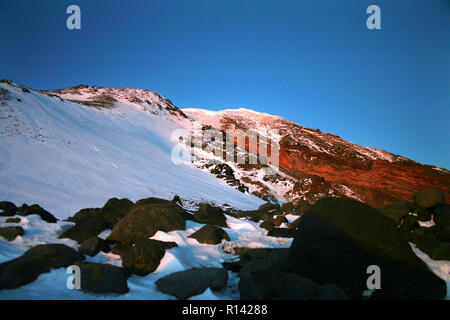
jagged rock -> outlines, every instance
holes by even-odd
[[[27,216],[35,214],[40,216],[42,220],[43,220],[50,223],[55,223],[59,220],[56,218],[50,213],[36,204],[29,206],[25,204],[22,205],[22,206],[17,209],[17,214],[21,216]]]
[[[69,238],[76,241],[81,244],[84,241],[88,239],[96,236],[107,228],[107,224],[103,220],[96,216],[92,216],[82,220],[74,226],[63,233],[58,238]]]
[[[86,255],[93,256],[94,256],[101,251],[106,252],[110,252],[110,248],[108,243],[107,241],[97,237],[98,236],[95,236],[90,238],[83,241],[79,249],[79,252]]]
[[[154,235],[159,230],[165,232],[169,232],[175,230],[185,230],[185,225],[184,210],[179,206],[168,201],[168,204],[149,204],[138,201],[135,206],[131,209],[129,213],[116,224],[109,235],[108,240],[125,243],[133,243],[138,239],[146,239]]]
[[[0,290],[5,289],[13,289],[29,283],[37,279],[40,274],[48,272],[56,268],[67,267],[83,260],[84,256],[67,246],[60,244],[47,244],[45,245],[38,245],[28,250],[21,256],[13,260],[0,264]]]
[[[279,215],[272,219],[272,223],[277,227],[278,227],[283,223],[288,222],[288,221],[285,216]]]
[[[101,208],[85,208],[87,209],[82,209],[79,211],[73,216],[66,219],[67,221],[71,222],[78,223],[87,218],[93,217],[97,215],[100,212]]]
[[[5,223],[19,223],[21,220],[21,218],[17,217],[15,218],[7,218],[5,221]]]
[[[6,240],[11,241],[15,240],[16,237],[20,235],[24,235],[24,230],[22,227],[18,226],[10,226],[8,227],[1,227],[0,230],[0,236],[1,236],[6,239]]]
[[[378,265],[382,271],[381,289],[373,292],[372,299],[442,299],[446,294],[446,283],[429,270],[425,263],[414,254],[409,244],[404,238],[402,233],[397,231],[395,222],[381,214],[376,210],[365,204],[355,200],[332,198],[326,198],[321,200],[303,215],[300,225],[290,249],[288,257],[283,266],[284,271],[298,274],[319,284],[333,283],[345,290],[351,298],[361,298],[362,292],[366,289],[367,269],[369,265]]]
[[[295,236],[296,232],[296,230],[292,228],[273,228],[268,232],[268,236],[286,238],[292,238]]]
[[[291,223],[288,224],[289,229],[290,228],[297,229],[301,221],[301,217],[298,218]]]
[[[198,242],[206,244],[210,244],[214,245],[216,244],[220,244],[224,239],[229,241],[230,239],[227,233],[222,229],[218,227],[209,224],[204,226],[200,229],[189,236],[189,238],[192,238],[197,240]]]
[[[0,201],[0,216],[12,216],[16,215],[17,208],[14,203],[6,201],[2,201],[1,203]]]
[[[130,273],[139,275],[144,276],[155,271],[159,265],[161,260],[165,253],[165,249],[163,244],[159,241],[147,239],[138,239],[134,245],[122,255],[122,264],[125,270]]]
[[[206,203],[202,203],[197,211],[194,215],[195,220],[200,223],[216,225],[216,226],[227,227],[226,218],[221,208],[212,206]]]
[[[259,226],[261,228],[269,231],[270,230],[274,227],[274,224],[272,222],[268,221],[266,221],[262,222]]]
[[[170,274],[156,281],[156,285],[159,291],[174,296],[179,299],[183,300],[202,293],[209,288],[212,290],[216,291],[220,290],[226,286],[228,278],[228,274],[226,270],[221,268],[193,268],[188,270],[178,272]]]
[[[110,198],[98,214],[101,219],[106,222],[108,228],[113,228],[114,225],[129,212],[132,207],[133,207],[134,203],[128,199],[124,198],[122,199],[114,198]]]
[[[415,193],[414,196],[414,201],[419,207],[426,208],[430,208],[437,205],[444,204],[445,202],[445,197],[444,193],[440,190],[436,189],[427,189]]]
[[[378,211],[385,216],[389,217],[393,220],[398,224],[400,223],[402,219],[415,209],[416,209],[414,205],[408,201],[396,201],[387,205],[377,208]]]
[[[104,293],[113,293],[122,294],[129,291],[127,284],[127,276],[123,269],[109,264],[87,263],[76,263],[80,267],[81,277],[81,290],[89,292],[106,294]]]
[[[266,203],[262,205],[257,209],[260,211],[269,212],[269,213],[271,212],[276,213],[274,212],[279,212],[281,208],[280,208],[279,204],[275,203]]]

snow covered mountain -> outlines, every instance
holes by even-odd
[[[170,198],[176,195],[186,199],[208,201],[219,204],[227,203],[240,209],[254,209],[264,202],[254,195],[242,193],[214,176],[193,166],[177,165],[172,162],[170,156],[172,147],[176,142],[170,140],[173,130],[180,128],[191,129],[193,121],[189,119],[167,99],[155,93],[144,90],[118,88],[114,89],[80,86],[68,89],[38,92],[8,81],[0,82],[0,186],[0,198],[19,204],[26,203],[38,203],[60,218],[65,218],[82,208],[102,206],[110,197],[127,197],[133,201],[150,196]]]
[[[447,170],[421,164],[381,150],[356,145],[331,134],[306,128],[282,118],[245,109],[227,110],[216,112],[199,109],[179,109],[168,99],[154,92],[138,89],[106,88],[81,85],[66,89],[37,91],[4,79],[0,85],[0,200],[13,201],[16,205],[37,203],[60,219],[72,216],[82,208],[77,220],[46,222],[36,214],[23,214],[22,208],[15,208],[12,215],[0,215],[0,229],[4,232],[0,238],[0,279],[9,281],[8,272],[14,273],[17,269],[6,267],[31,250],[43,250],[40,244],[65,245],[65,250],[81,251],[87,240],[104,241],[112,251],[98,249],[93,256],[87,254],[84,261],[98,268],[128,269],[124,260],[138,243],[110,239],[112,234],[141,232],[131,208],[115,224],[106,226],[101,214],[107,200],[114,197],[131,199],[135,209],[149,201],[163,202],[161,211],[183,210],[182,226],[167,230],[161,227],[142,239],[156,246],[171,245],[163,248],[154,270],[145,275],[127,274],[126,284],[129,290],[122,294],[98,294],[82,290],[69,290],[66,285],[68,275],[63,264],[39,271],[37,278],[20,285],[0,290],[0,299],[174,299],[174,295],[164,293],[155,285],[159,280],[177,271],[188,271],[194,268],[225,268],[228,276],[221,290],[212,292],[209,288],[189,298],[194,299],[239,299],[244,291],[238,286],[244,277],[235,269],[239,254],[256,248],[275,249],[275,254],[287,252],[302,220],[303,209],[325,196],[345,196],[362,200],[376,206],[395,200],[412,200],[412,194],[417,190],[432,187],[443,190],[448,203],[450,174]],[[238,164],[228,161],[211,164],[210,160],[218,157],[201,149],[191,163],[177,164],[172,161],[172,147],[181,145],[179,137],[172,134],[181,128],[195,136],[210,127],[223,131],[232,128],[266,133],[266,129],[276,129],[280,141],[280,171],[275,175],[268,175],[261,164]],[[215,204],[221,208],[207,207],[206,214],[223,217],[222,235],[217,243],[200,242],[192,235],[206,229],[213,237],[217,231],[211,232],[211,223],[194,216],[201,213],[201,201]],[[438,276],[446,281],[448,300],[450,280],[448,261],[441,258],[433,260],[418,248],[421,242],[410,242],[412,251]],[[390,232],[397,232],[397,227],[407,228],[406,218],[416,219],[410,228],[424,232],[440,232],[431,217],[417,222],[417,213],[406,210],[399,225],[384,221]],[[82,239],[62,236],[72,229],[81,229]],[[295,202],[282,206],[267,203],[263,199]],[[179,207],[168,200],[176,195],[183,198]],[[101,228],[92,230],[90,221],[101,223]],[[8,233],[12,230],[18,233],[8,239]],[[270,256],[262,256],[264,267]],[[402,237],[397,236],[399,242],[409,243]],[[27,265],[33,264],[33,260],[24,259]],[[387,218],[375,212],[380,220]],[[159,218],[170,224],[162,214]],[[131,229],[128,219],[135,223]],[[153,256],[153,251],[142,254]]]
[[[52,211],[58,217],[66,217],[81,208],[100,206],[113,196],[134,200],[150,196],[169,198],[177,194],[186,199],[205,200],[218,204],[227,203],[240,209],[251,209],[261,204],[263,199],[303,202],[307,205],[327,196],[346,196],[364,201],[376,207],[397,200],[409,200],[416,191],[428,188],[442,189],[450,199],[450,172],[444,169],[428,166],[382,150],[360,146],[344,140],[335,135],[304,127],[280,117],[244,109],[226,110],[217,112],[200,109],[179,109],[168,99],[154,92],[140,89],[108,88],[81,85],[67,89],[36,91],[6,80],[0,84],[1,115],[0,120],[0,168],[0,198],[20,203],[38,203]],[[198,133],[205,126],[224,130],[235,128],[259,132],[268,129],[278,129],[280,142],[279,161],[280,170],[276,176],[266,176],[261,166],[228,162],[211,166],[204,162],[213,156],[202,152],[203,159],[197,159],[190,165],[176,165],[170,159],[172,147],[179,142],[170,137],[175,130],[180,129]]]

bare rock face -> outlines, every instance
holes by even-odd
[[[450,172],[445,169],[419,163],[382,150],[357,145],[330,133],[323,133],[317,129],[311,129],[294,123],[283,118],[244,109],[204,113],[201,109],[185,109],[185,113],[194,119],[200,119],[204,126],[211,126],[222,131],[235,128],[243,131],[265,129],[269,130],[274,129],[279,131],[279,174],[272,177],[268,176],[264,177],[266,183],[262,184],[253,174],[254,170],[262,169],[260,164],[254,165],[247,164],[237,166],[242,170],[240,179],[247,186],[251,186],[254,194],[264,198],[278,198],[282,197],[291,202],[305,201],[312,204],[325,197],[331,196],[340,197],[344,196],[360,200],[374,207],[380,207],[395,201],[407,200],[412,201],[415,192],[429,188],[442,190],[448,204],[450,200]],[[281,185],[291,185],[284,194],[276,194]],[[244,148],[249,151],[247,141]]]

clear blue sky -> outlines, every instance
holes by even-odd
[[[216,0],[107,1],[61,0],[48,1],[0,0],[0,78],[7,78],[36,89],[47,89],[73,86],[81,83],[109,87],[133,87],[154,90],[169,98],[179,107],[198,107],[216,110],[225,108],[244,107],[282,116],[302,125],[333,133],[358,144],[385,149],[424,163],[450,168],[450,0],[296,0],[292,1]],[[71,4],[79,4],[82,12],[82,30],[70,31],[66,28],[66,7]],[[366,27],[366,7],[374,3],[381,7],[382,30],[369,31]]]

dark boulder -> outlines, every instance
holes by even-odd
[[[38,245],[26,251],[23,255],[13,260],[0,264],[0,290],[5,289],[13,289],[29,283],[37,279],[40,274],[48,272],[56,268],[67,267],[83,260],[84,256],[69,247],[62,244],[47,244],[45,245]]]
[[[66,219],[66,221],[72,222],[75,223],[79,223],[83,220],[87,218],[90,218],[95,216],[100,212],[101,208],[85,208],[87,209],[82,209],[79,211],[73,216]]]
[[[414,215],[407,215],[403,220],[401,225],[399,229],[407,234],[409,233],[416,228],[420,227],[419,226],[418,221],[418,217]]]
[[[422,208],[421,207],[417,209],[416,212],[418,219],[419,220],[424,222],[429,221],[430,221],[432,217],[431,215],[431,211],[430,209]]]
[[[13,241],[18,236],[24,235],[24,230],[22,227],[18,226],[11,226],[7,227],[1,227],[0,230],[0,236],[4,238],[9,241]]]
[[[296,274],[290,273],[285,273],[278,270],[269,270],[256,271],[249,273],[241,273],[239,285],[240,299],[243,300],[344,300],[348,298],[345,292],[336,286],[332,285],[327,285],[321,286],[308,279],[302,277]]]
[[[159,241],[147,239],[138,239],[134,245],[122,255],[122,264],[127,273],[138,274],[136,275],[144,276],[155,271],[159,265],[161,260],[164,256],[165,252],[164,244]]]
[[[0,216],[12,216],[16,215],[17,208],[15,204],[11,202],[6,201],[2,201],[1,203],[0,201]]]
[[[273,228],[268,232],[268,236],[275,237],[288,238],[292,238],[295,236],[296,232],[296,230],[292,228]]]
[[[277,227],[278,227],[283,223],[289,222],[288,221],[285,216],[279,215],[272,219],[272,223]]]
[[[228,274],[226,270],[221,268],[193,268],[188,270],[178,272],[170,274],[156,281],[156,285],[159,291],[174,296],[179,299],[183,300],[202,293],[209,288],[214,291],[222,290],[226,286],[228,279]]]
[[[334,288],[334,291],[326,286],[320,286],[311,281],[296,274],[286,273],[280,269],[286,259],[289,249],[283,248],[278,249],[270,248],[254,249],[246,251],[240,255],[240,260],[234,263],[239,267],[239,276],[240,280],[239,284],[240,298],[243,300],[269,300],[278,299],[287,300],[294,299],[299,300],[312,299],[326,299],[328,294],[328,299],[343,299],[347,298],[346,294],[339,288]]]
[[[444,204],[436,207],[433,212],[434,221],[436,224],[441,226],[445,228],[450,232],[450,205],[446,204]]]
[[[389,217],[393,220],[398,224],[400,223],[402,219],[415,209],[415,205],[408,201],[396,201],[381,207],[377,208],[378,211],[385,216]]]
[[[414,201],[419,207],[426,208],[430,208],[445,203],[445,197],[444,193],[440,190],[436,189],[427,189],[415,193],[414,196]]]
[[[169,202],[169,204],[138,204],[139,200],[136,205],[131,209],[129,213],[116,224],[109,235],[108,240],[117,242],[128,243],[133,243],[138,239],[147,239],[152,236],[158,231],[168,232],[176,230],[185,230],[185,225],[184,210],[179,206]]]
[[[110,252],[110,248],[108,243],[107,241],[97,237],[98,236],[95,236],[88,239],[84,240],[79,248],[79,252],[86,255],[93,256],[94,256],[101,251],[106,252]]]
[[[22,205],[22,206],[17,209],[17,214],[21,216],[26,216],[33,215],[35,214],[40,216],[42,220],[43,220],[49,223],[55,223],[59,220],[56,218],[50,213],[36,204],[29,206],[25,204]]]
[[[21,219],[22,218],[17,217],[15,218],[7,218],[5,221],[5,223],[20,223]]]
[[[63,233],[58,238],[69,238],[76,241],[81,244],[84,241],[90,238],[95,237],[101,232],[107,228],[107,224],[103,220],[96,216],[93,216],[82,220],[74,226]]]
[[[270,230],[274,227],[274,224],[272,222],[268,221],[264,221],[258,226],[261,228],[269,231]]]
[[[106,224],[108,228],[112,228],[120,219],[127,215],[131,208],[133,207],[134,203],[128,199],[124,198],[122,199],[114,198],[110,198],[98,214],[98,215]]]
[[[426,264],[414,254],[408,242],[404,239],[403,234],[396,229],[396,224],[391,219],[381,215],[378,211],[363,203],[355,200],[332,198],[326,198],[321,200],[303,215],[300,225],[289,252],[288,257],[283,266],[284,271],[298,274],[319,284],[335,284],[344,289],[351,298],[361,298],[363,291],[367,289],[366,284],[368,277],[367,268],[372,265],[376,265],[380,267],[382,273],[381,280],[381,289],[374,291],[372,299],[442,299],[446,294],[446,287],[445,282],[430,271]]]
[[[199,208],[195,214],[194,215],[195,220],[200,223],[216,225],[216,226],[227,227],[226,218],[221,208],[212,206],[206,203],[202,203],[204,204],[200,204]]]
[[[213,245],[220,244],[224,239],[229,241],[230,239],[227,233],[222,229],[218,227],[211,225],[205,225],[200,229],[189,236],[189,238],[191,238],[195,239],[199,242],[205,244],[211,244]]]
[[[109,264],[87,263],[76,263],[80,267],[81,279],[81,290],[94,293],[101,294],[113,293],[122,294],[129,291],[127,284],[127,276],[123,269]]]

